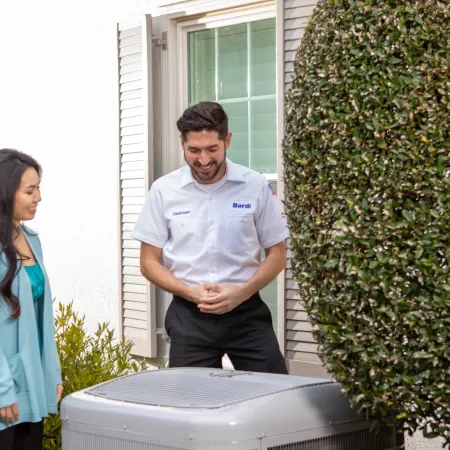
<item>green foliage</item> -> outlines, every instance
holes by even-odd
[[[114,330],[110,328],[108,323],[100,323],[94,335],[89,335],[85,328],[85,318],[73,310],[72,303],[65,305],[59,303],[55,321],[55,329],[57,346],[60,358],[64,390],[63,397],[72,393],[129,373],[145,370],[147,366],[145,362],[138,363],[130,359],[130,352],[132,348],[132,343],[124,340],[120,341],[114,339]],[[50,416],[45,421],[43,450],[61,450],[61,423],[59,414]]]
[[[325,366],[342,385],[345,394],[370,419],[405,427],[409,431],[421,428],[428,436],[441,435],[450,443],[450,205],[450,3],[446,0],[366,0],[321,0],[308,26],[294,64],[295,78],[287,96],[286,140],[284,146],[286,195],[286,210],[292,234],[293,272],[299,284],[300,295],[312,321]]]

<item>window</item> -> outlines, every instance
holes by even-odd
[[[205,100],[216,101],[222,105],[229,117],[229,129],[234,134],[227,155],[231,160],[264,174],[276,192],[277,170],[276,72],[276,41],[275,18],[246,22],[216,28],[187,32],[187,54],[188,100],[189,106]],[[277,324],[277,284],[275,280],[260,293],[271,310],[275,329]]]
[[[272,179],[276,180],[277,166],[276,94],[275,18],[258,21],[193,32],[188,34],[188,100],[190,106],[203,100],[211,100],[219,102],[225,109],[230,119],[229,127],[233,134],[232,144],[227,154],[232,160],[269,176],[275,174]]]

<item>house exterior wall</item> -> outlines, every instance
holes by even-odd
[[[110,321],[113,326],[118,326],[118,254],[117,250],[118,222],[118,150],[117,39],[116,30],[118,19],[138,20],[142,13],[151,9],[151,2],[84,0],[71,3],[70,8],[61,2],[45,0],[41,1],[0,2],[0,148],[11,147],[30,153],[42,164],[44,173],[41,187],[43,198],[36,219],[28,224],[39,233],[44,249],[44,256],[56,300],[66,303],[73,299],[76,310],[85,314],[89,331],[95,331],[98,321]]]

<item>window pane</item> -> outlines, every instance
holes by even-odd
[[[221,104],[229,117],[229,131],[232,132],[232,137],[231,144],[227,152],[227,156],[234,162],[249,167],[249,155],[248,132],[248,101],[243,102]]]
[[[218,56],[219,78],[219,99],[226,99],[248,97],[247,82],[248,53],[247,42],[247,24],[238,24],[235,25],[218,28]]]
[[[215,99],[215,30],[206,30],[204,31],[193,32],[188,34],[188,45],[189,51],[188,55],[189,67],[189,104],[191,105],[204,100],[211,100]]]
[[[276,94],[276,44],[275,19],[268,19],[260,21],[250,23],[251,31],[251,65],[250,69],[251,77],[251,96],[258,96]]]
[[[262,298],[270,309],[272,315],[273,325],[276,333],[277,331],[278,310],[277,295],[277,279],[276,279],[263,289],[260,292]],[[275,192],[277,193],[277,183],[271,181],[270,183]],[[261,256],[262,262],[264,259],[264,251],[262,251]]]
[[[277,173],[277,143],[276,120],[276,103],[275,98],[267,100],[258,100],[252,101],[250,106],[251,112],[251,168],[262,173]]]

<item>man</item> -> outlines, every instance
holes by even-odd
[[[166,315],[165,326],[171,341],[169,360],[170,367],[194,366],[220,368],[223,355],[227,354],[236,370],[278,373],[288,373],[273,330],[271,314],[258,292],[276,278],[286,265],[286,250],[284,242],[288,235],[288,231],[272,189],[263,175],[234,163],[226,158],[226,151],[230,144],[232,135],[228,130],[228,118],[222,107],[215,102],[202,102],[185,110],[177,124],[181,137],[181,143],[187,165],[155,181],[152,186],[132,234],[135,239],[141,241],[141,272],[151,283],[175,295]],[[260,258],[261,246],[267,256],[262,264]],[[160,263],[162,254],[164,265]]]

